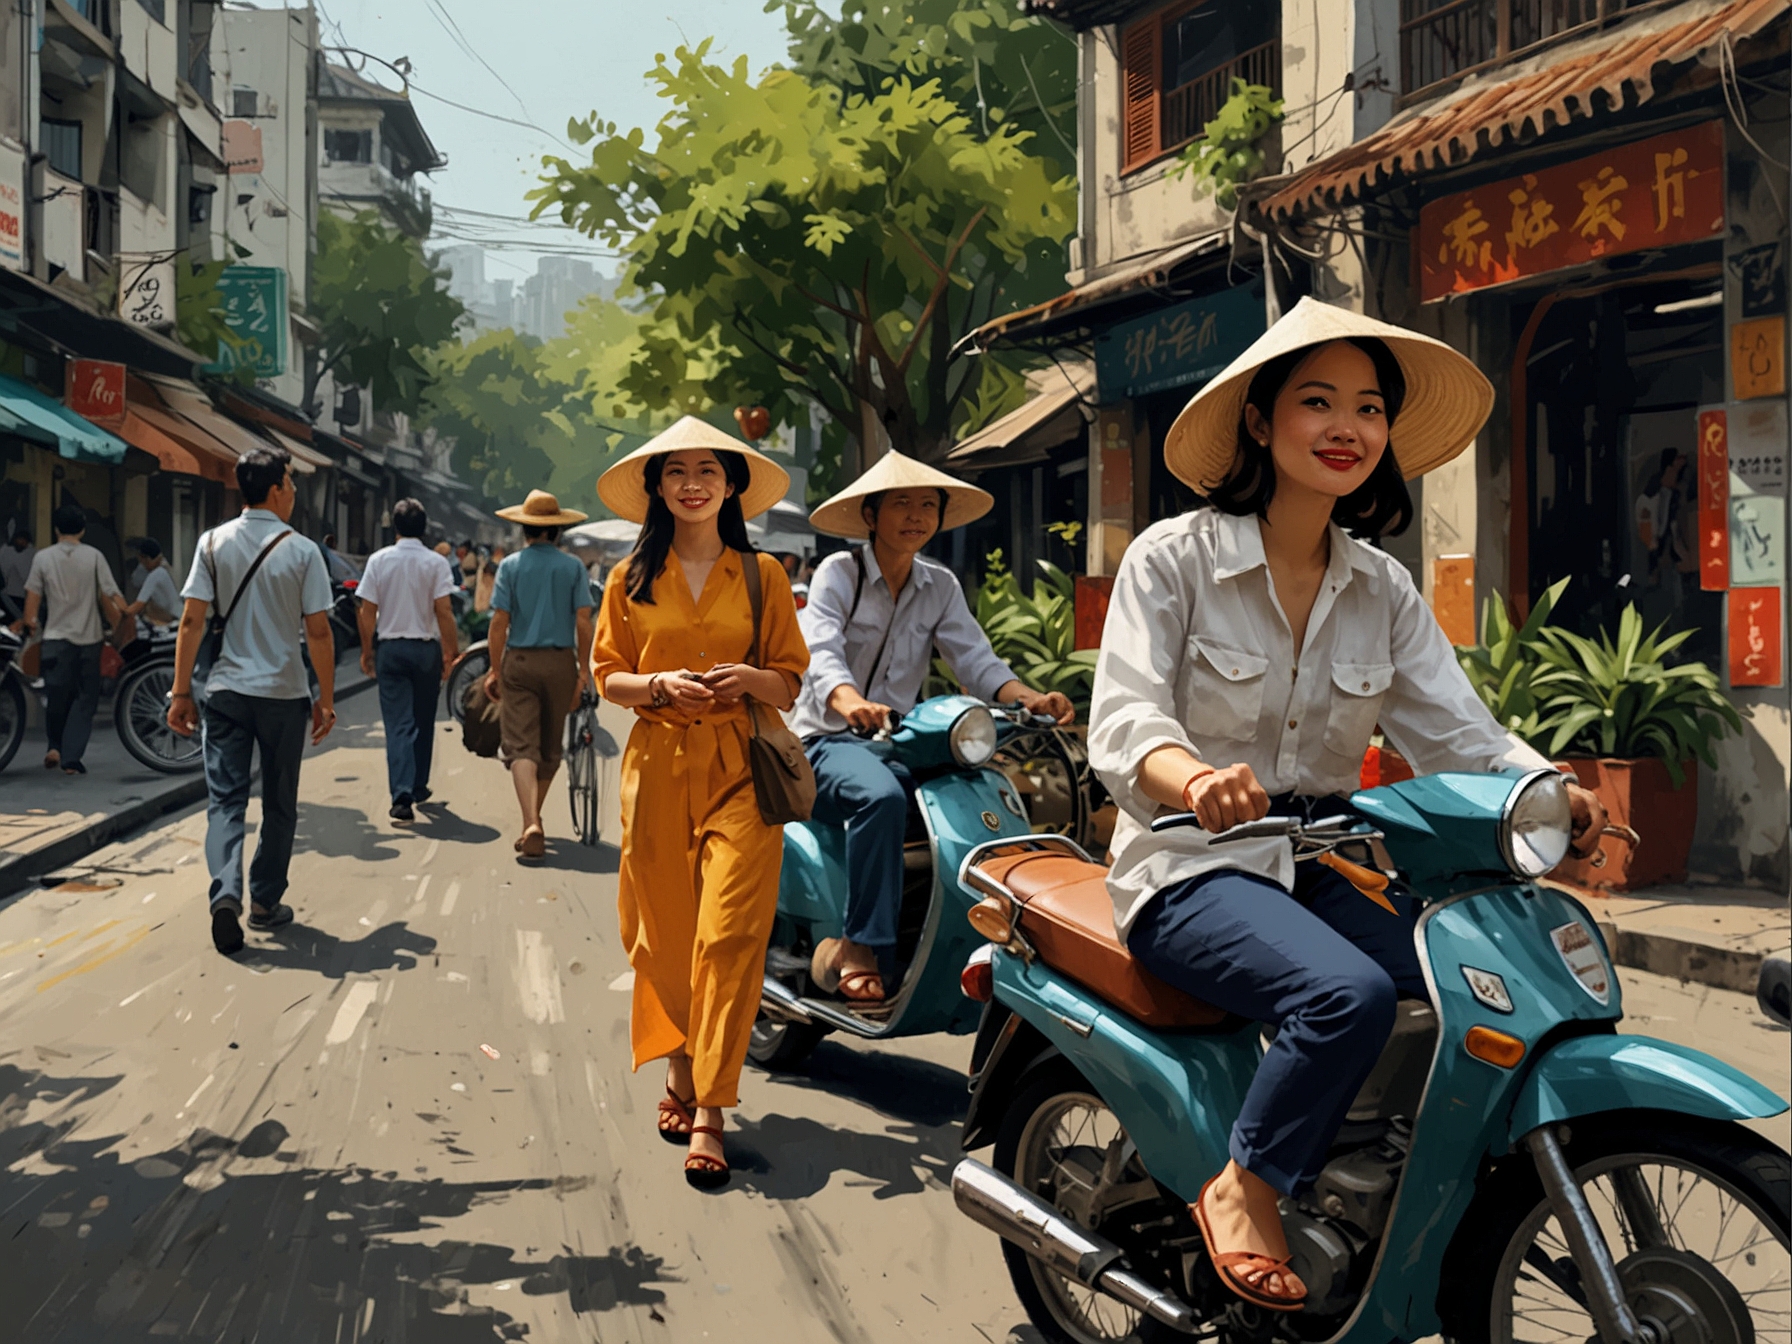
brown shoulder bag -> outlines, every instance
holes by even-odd
[[[778,825],[809,820],[818,788],[800,738],[788,729],[777,712],[760,706],[748,695],[745,702],[751,728],[748,756],[760,814],[766,825]],[[757,552],[742,552],[743,572],[749,594],[753,619],[753,639],[747,660],[750,666],[760,666],[763,591]]]

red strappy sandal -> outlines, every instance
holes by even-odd
[[[712,1190],[721,1188],[729,1183],[731,1176],[730,1167],[725,1160],[691,1152],[684,1161],[684,1172],[688,1185],[701,1190]],[[693,1125],[691,1135],[701,1134],[710,1135],[719,1139],[723,1137],[723,1131],[717,1127]]]
[[[695,1118],[692,1109],[695,1100],[687,1101],[678,1097],[668,1084],[666,1090],[667,1096],[658,1103],[658,1131],[662,1139],[669,1143],[683,1145],[688,1144]],[[682,1124],[682,1129],[670,1126]]]
[[[1266,1310],[1281,1312],[1299,1312],[1306,1304],[1306,1294],[1274,1293],[1262,1285],[1271,1274],[1281,1274],[1286,1284],[1290,1258],[1275,1259],[1261,1253],[1246,1251],[1217,1252],[1214,1248],[1214,1239],[1203,1207],[1205,1196],[1217,1176],[1203,1186],[1196,1201],[1189,1207],[1200,1229],[1209,1256],[1223,1284],[1240,1298]]]

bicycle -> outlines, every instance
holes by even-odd
[[[581,691],[579,705],[567,719],[565,757],[573,826],[581,844],[592,847],[599,844],[601,788],[601,741],[608,741],[608,736],[598,723],[596,709],[599,699],[590,689]]]
[[[448,713],[457,724],[464,720],[466,696],[471,685],[483,679],[490,670],[489,644],[482,640],[468,646],[454,661],[445,686]]]

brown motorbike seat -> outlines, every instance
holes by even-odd
[[[1160,1029],[1188,1029],[1220,1026],[1230,1020],[1225,1012],[1168,985],[1142,968],[1118,939],[1114,925],[1114,906],[1106,886],[1107,867],[1062,853],[1032,851],[993,855],[978,865],[979,871],[1011,891],[1023,908],[1019,926],[1043,962],[1143,1024]]]

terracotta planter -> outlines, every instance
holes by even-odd
[[[1629,891],[1659,883],[1685,880],[1697,818],[1697,760],[1686,761],[1684,781],[1678,790],[1673,787],[1664,761],[1653,758],[1621,759],[1572,758],[1563,762],[1572,768],[1579,783],[1599,796],[1613,823],[1630,827],[1643,838],[1635,849],[1626,842],[1608,837],[1600,843],[1606,861],[1602,868],[1570,856],[1550,874],[1553,878],[1596,891]]]

